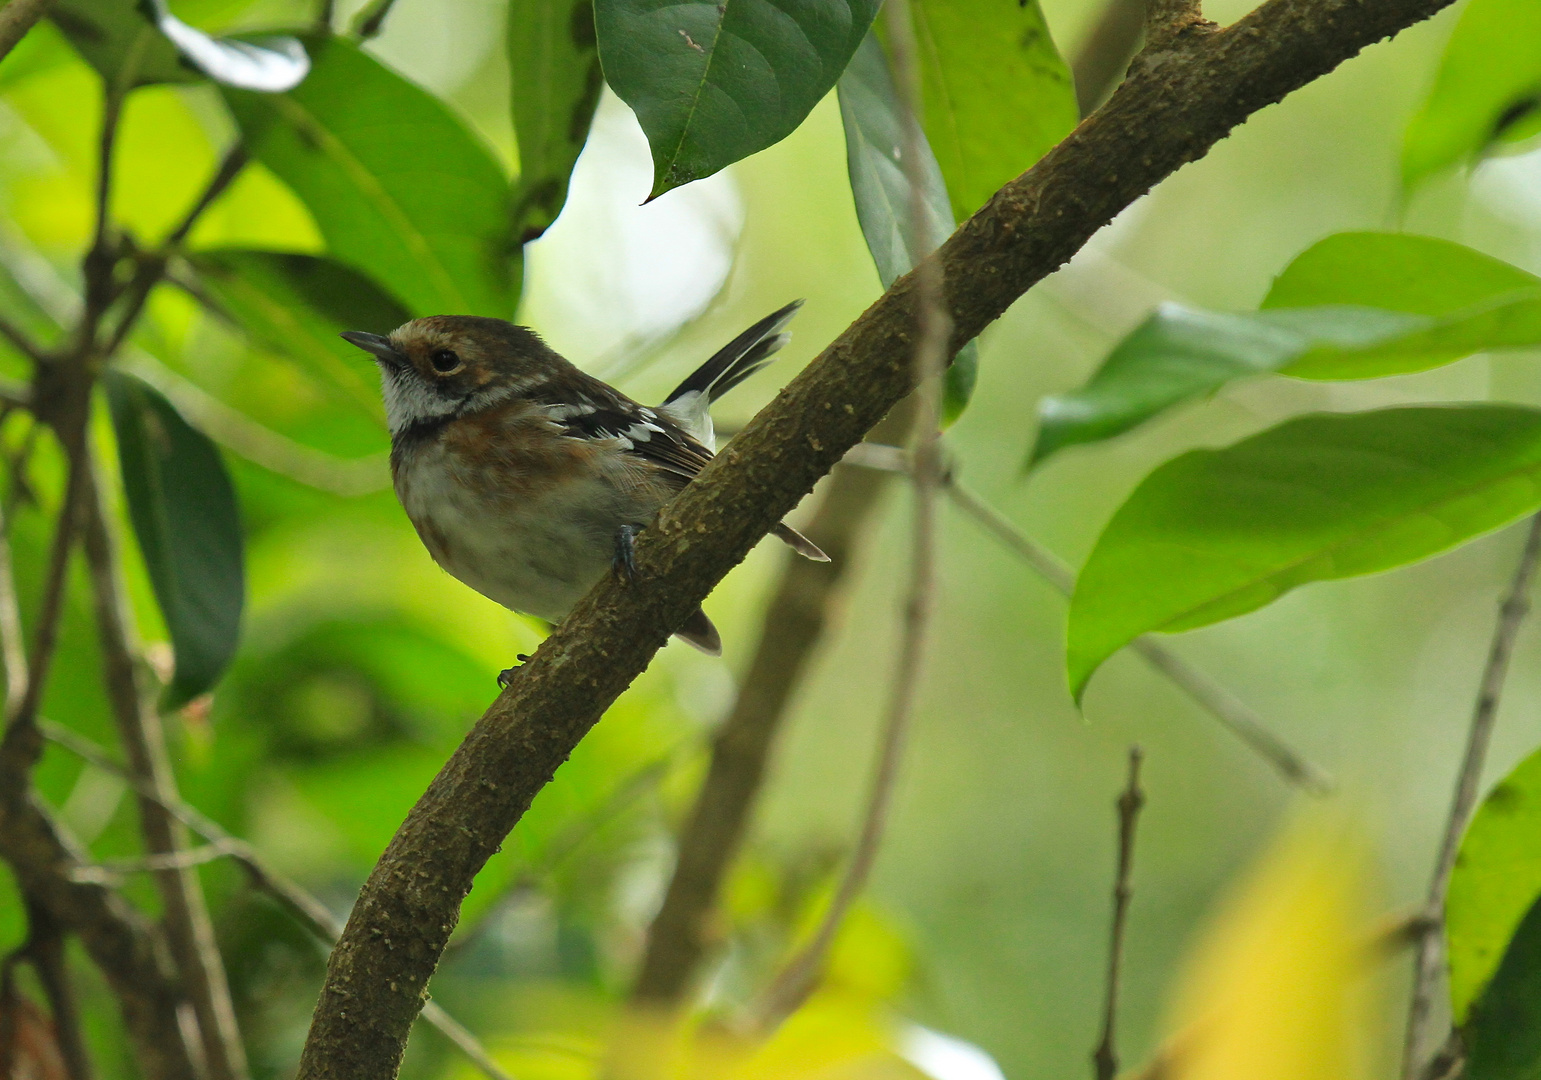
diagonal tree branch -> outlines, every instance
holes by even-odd
[[[328,967],[298,1076],[382,1079],[395,1075],[425,989],[475,875],[579,741],[724,574],[914,385],[910,358],[915,332],[916,273],[901,278],[788,386],[659,516],[637,544],[638,583],[607,577],[584,598],[480,720],[408,816],[363,888]],[[999,192],[937,252],[954,327],[948,354],[975,336],[1034,284],[1071,257],[1103,225],[1164,177],[1200,156],[1252,113],[1316,78],[1369,45],[1444,8],[1451,0],[1270,0],[1239,23],[1210,35],[1180,35],[1158,51],[1142,54],[1110,101],[1030,170]]]

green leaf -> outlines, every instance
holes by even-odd
[[[381,413],[380,394],[372,364],[359,363],[359,350],[337,336],[346,329],[385,334],[410,319],[408,311],[361,274],[329,258],[242,249],[221,249],[200,252],[189,257],[203,285],[221,307],[267,349],[293,358],[362,405],[373,417]]]
[[[1445,920],[1448,948],[1452,1016],[1460,1024],[1497,968],[1506,945],[1529,908],[1541,894],[1541,750],[1528,757],[1492,789],[1473,818],[1463,838],[1449,886]]]
[[[1437,238],[1400,233],[1348,232],[1328,236],[1297,256],[1276,279],[1261,305],[1264,309],[1337,305],[1355,305],[1429,316],[1441,316],[1526,289],[1541,288],[1541,279],[1515,266],[1459,244]]]
[[[875,34],[869,31],[838,83],[838,97],[846,139],[848,173],[859,223],[885,290],[953,232],[954,223],[942,174],[924,138],[920,147],[923,184],[920,201],[925,213],[924,236],[916,236],[913,190],[901,161],[906,140],[899,101],[885,53]],[[977,344],[970,341],[949,366],[944,387],[943,424],[951,424],[966,408],[977,378]]]
[[[1535,902],[1525,914],[1508,945],[1490,985],[1473,1008],[1463,1034],[1467,1050],[1465,1080],[1532,1080],[1541,1074],[1541,901]]]
[[[1223,449],[1191,451],[1154,470],[1113,515],[1080,574],[1070,608],[1067,647],[1070,686],[1078,700],[1093,672],[1112,654],[1144,632],[1188,630],[1251,612],[1301,584],[1382,571],[1436,554],[1541,507],[1541,411],[1517,407],[1477,404],[1390,409],[1346,415],[1318,414],[1297,418]]]
[[[1541,50],[1535,46],[1541,39],[1541,7],[1532,0],[1470,0],[1447,45],[1430,95],[1405,132],[1402,159],[1402,181],[1409,189],[1443,168],[1475,158],[1498,142],[1534,134],[1535,113],[1541,98]]]
[[[1295,259],[1276,280],[1259,314],[1219,313],[1165,304],[1115,348],[1090,381],[1078,390],[1040,402],[1040,430],[1028,463],[1030,468],[1066,446],[1100,441],[1124,433],[1173,407],[1215,391],[1232,379],[1274,371],[1305,379],[1365,379],[1426,370],[1483,350],[1541,345],[1541,279],[1511,265],[1448,241],[1400,234],[1346,233],[1326,238]]]
[[[505,317],[511,314],[509,257],[512,252],[507,183],[491,152],[435,97],[391,71],[347,41],[335,38],[311,38],[306,41],[314,64],[310,76],[293,91],[272,96],[227,88],[224,92],[252,154],[291,187],[311,211],[333,257],[366,274],[405,303],[414,315],[471,314]]]
[[[174,648],[175,670],[164,704],[172,709],[213,687],[235,653],[244,601],[243,539],[234,491],[217,448],[202,434],[189,426],[164,397],[135,377],[115,370],[104,377],[130,517]]]
[[[596,43],[592,0],[523,0],[509,5],[506,44],[510,64],[513,118],[518,142],[520,171],[516,189],[515,228],[522,243],[535,239],[556,219],[565,203],[571,172],[586,140],[603,83]]]
[[[921,79],[923,123],[946,180],[956,220],[966,219],[979,209],[998,189],[1033,165],[1076,126],[1079,116],[1071,74],[1056,48],[1037,0],[912,0]]]
[[[653,196],[711,174],[788,136],[835,84],[871,24],[879,3],[871,0],[595,0],[595,18],[599,50],[608,83],[635,112],[651,146],[655,169]]]

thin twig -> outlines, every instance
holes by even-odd
[[[1113,911],[1110,935],[1101,1038],[1092,1056],[1096,1080],[1113,1080],[1119,1070],[1116,1050],[1116,1027],[1122,956],[1128,910],[1132,894],[1130,885],[1136,826],[1146,797],[1139,784],[1139,775],[1143,754],[1138,745],[1130,748],[1127,785],[1115,804],[1118,817],[1118,856],[1113,898]]]
[[[6,682],[5,717],[19,714],[21,701],[25,698],[29,675],[14,574],[14,563],[10,541],[10,516],[0,509],[0,658]]]
[[[1515,642],[1531,604],[1531,589],[1541,555],[1541,513],[1532,517],[1522,551],[1500,610],[1472,716],[1465,752],[1457,777],[1456,787],[1425,902],[1425,916],[1443,927],[1447,891],[1461,841],[1474,810],[1485,760]],[[1444,933],[1427,933],[1419,939],[1404,1047],[1403,1080],[1414,1080],[1424,1074],[1423,1049],[1431,1034],[1435,989],[1446,968]]]
[[[82,420],[77,416],[67,421],[60,434],[69,461],[68,476],[54,531],[40,605],[36,619],[30,664],[14,707],[8,711],[7,727],[25,727],[34,723],[40,706],[57,645],[64,608],[64,595],[67,582],[69,558],[78,529],[84,498],[84,453],[80,443],[84,436]]]
[[[151,873],[195,867],[217,860],[230,854],[222,845],[209,844],[194,848],[189,848],[170,853],[109,861],[79,868],[71,872],[74,881],[113,885],[118,883],[126,876],[142,873]]]
[[[141,835],[150,857],[176,857],[185,843],[184,831],[163,805],[177,794],[160,718],[147,687],[140,686],[136,642],[118,560],[118,544],[111,533],[99,486],[95,483],[89,453],[82,456],[84,483],[84,545],[92,586],[107,694],[118,732],[134,771],[163,796],[160,800],[139,799]],[[223,965],[196,868],[182,866],[159,870],[153,875],[163,902],[167,939],[195,1013],[211,1080],[244,1080],[249,1072]]]
[[[1327,795],[1335,790],[1335,781],[1326,771],[1308,760],[1268,729],[1261,718],[1232,693],[1149,634],[1136,639],[1131,646],[1155,668],[1210,713],[1286,779],[1315,795]],[[955,506],[977,522],[1023,560],[1037,574],[1067,597],[1074,593],[1075,575],[1068,565],[1024,532],[949,472],[944,481],[946,493]],[[855,446],[843,462],[863,468],[905,473],[910,470],[909,457],[896,447],[865,443]]]
[[[0,12],[0,61],[6,56],[46,12],[53,0],[11,0]]]
[[[916,703],[927,638],[935,602],[936,498],[943,481],[940,435],[942,384],[952,323],[943,298],[942,268],[929,253],[916,269],[914,366],[916,370],[913,469],[913,519],[911,580],[887,712],[880,736],[878,756],[856,847],[832,901],[809,943],[775,976],[751,1013],[753,1027],[763,1034],[773,1031],[805,1002],[822,977],[828,954],[849,910],[865,887],[881,844]],[[907,0],[889,0],[884,9],[894,81],[903,105],[905,133],[904,164],[912,200],[907,210],[919,252],[931,253],[942,237],[929,236],[919,112],[920,89],[914,28]]]
[[[165,811],[207,842],[210,848],[240,864],[254,887],[274,900],[314,936],[329,946],[339,939],[344,925],[318,898],[270,866],[248,842],[232,834],[181,798],[165,798],[151,783],[111,757],[101,746],[61,725],[44,720],[38,721],[43,736],[95,767],[122,779],[142,798],[159,804]],[[448,1038],[492,1080],[511,1080],[467,1029],[431,1000],[422,1010],[422,1018]]]

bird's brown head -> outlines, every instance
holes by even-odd
[[[374,356],[381,371],[387,417],[393,435],[415,424],[438,420],[488,406],[525,392],[557,375],[568,364],[531,330],[499,319],[469,316],[434,316],[409,321],[386,336],[350,330],[340,336]]]

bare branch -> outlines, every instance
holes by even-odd
[[[53,0],[11,0],[0,12],[0,61],[6,56],[46,12]]]
[[[221,959],[195,867],[175,864],[185,841],[182,828],[164,805],[176,799],[174,778],[167,754],[160,717],[146,689],[139,684],[134,637],[117,559],[117,549],[87,455],[82,462],[86,473],[84,546],[91,577],[107,693],[118,732],[134,772],[149,783],[161,798],[139,800],[140,827],[150,857],[168,857],[170,864],[153,874],[165,908],[164,919],[169,943],[193,1007],[211,1080],[243,1080],[247,1074],[245,1056]]]
[[[584,597],[478,722],[412,810],[365,884],[330,962],[299,1069],[303,1080],[395,1076],[419,1002],[474,877],[579,741],[713,587],[915,383],[910,363],[918,281],[914,272],[901,278],[808,366],[655,519],[636,543],[637,579],[625,582],[610,574]],[[937,253],[955,326],[947,349],[960,348],[1155,183],[1202,154],[1243,120],[1376,42],[1446,7],[1449,0],[1400,0],[1395,4],[1368,4],[1355,0],[1268,0],[1249,15],[1160,64],[1138,64],[1107,104],[960,227]]]
[[[209,843],[209,850],[234,859],[247,873],[253,886],[274,900],[313,935],[327,944],[334,944],[342,933],[343,924],[318,898],[269,866],[249,843],[227,832],[223,827],[181,799],[164,800],[151,783],[111,758],[100,746],[68,729],[45,720],[38,723],[43,736],[96,767],[123,780],[143,798],[157,803],[176,819]],[[468,1031],[431,1000],[423,1008],[421,1018],[450,1039],[492,1080],[510,1080]],[[90,880],[97,867],[79,866],[68,873],[72,879]]]
[[[1541,513],[1531,519],[1524,546],[1501,607],[1470,725],[1466,748],[1457,777],[1456,788],[1425,902],[1425,916],[1443,928],[1447,891],[1463,835],[1475,809],[1481,776],[1515,641],[1531,605],[1531,591],[1541,554]],[[1415,1080],[1425,1073],[1424,1048],[1432,1034],[1434,994],[1446,967],[1444,933],[1426,933],[1419,939],[1404,1047],[1403,1080]]]
[[[52,918],[78,936],[114,991],[140,1068],[149,1080],[199,1080],[183,1041],[178,1016],[181,991],[161,961],[153,929],[130,905],[99,885],[76,883],[69,877],[83,862],[72,841],[31,792],[27,776],[42,747],[38,726],[12,724],[0,745],[0,855],[13,870],[22,893],[46,909]]]
[[[1130,885],[1136,826],[1145,798],[1139,783],[1139,773],[1143,755],[1139,746],[1130,748],[1127,784],[1124,791],[1115,802],[1118,818],[1118,855],[1113,896],[1113,910],[1106,977],[1101,1038],[1092,1055],[1096,1080],[1113,1080],[1119,1070],[1116,1050],[1116,1028],[1121,966],[1127,916],[1132,893]]]

